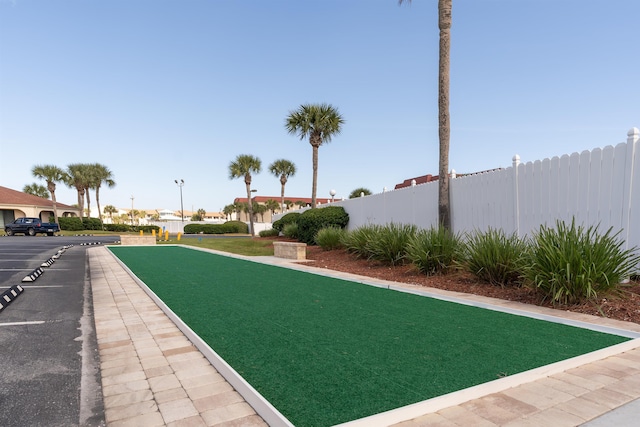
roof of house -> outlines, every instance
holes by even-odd
[[[49,207],[53,208],[53,202],[52,200],[39,197],[5,187],[0,186],[0,204],[19,205],[24,205],[44,207]],[[60,203],[61,202],[56,202],[56,206],[59,208],[68,209],[76,209],[75,207]]]

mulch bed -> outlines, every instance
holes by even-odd
[[[309,265],[386,280],[413,284],[422,286],[472,294],[537,305],[573,312],[605,317],[640,324],[640,283],[636,281],[624,289],[622,298],[614,296],[603,296],[596,302],[588,302],[576,305],[554,305],[545,301],[531,289],[523,287],[502,287],[488,284],[481,282],[472,275],[464,272],[457,272],[442,276],[427,276],[418,272],[410,265],[393,266],[383,265],[379,263],[357,258],[343,250],[324,251],[319,246],[308,246],[307,251],[307,259],[314,261]]]

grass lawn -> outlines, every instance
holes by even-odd
[[[187,324],[259,392],[296,426],[328,426],[364,417],[483,383],[623,342],[628,338],[443,301],[298,271],[177,247],[115,247],[109,248]]]

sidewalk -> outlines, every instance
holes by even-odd
[[[121,267],[105,247],[88,248],[96,328],[100,357],[106,422],[109,427],[124,426],[263,426],[267,425],[197,349]],[[615,418],[615,426],[636,425],[640,412],[640,364],[640,346],[625,352],[499,392],[494,393],[396,424],[397,427],[438,426],[578,426],[603,415]],[[640,332],[640,325],[457,293],[447,293],[456,297],[547,314]],[[604,417],[589,423],[591,427],[613,425]],[[286,263],[280,259],[261,257],[261,262]],[[297,269],[313,268],[295,265]]]

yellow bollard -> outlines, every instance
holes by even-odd
[[[143,236],[144,233],[143,230],[140,230],[139,232],[141,237],[142,236]]]
[[[177,240],[180,241],[182,233],[179,232],[177,235]]]
[[[169,232],[167,229],[165,232],[165,240],[168,241],[169,239]]]
[[[152,229],[152,236],[155,237],[156,235],[156,230],[154,229]]]

